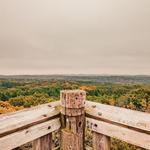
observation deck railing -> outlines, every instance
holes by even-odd
[[[92,131],[92,144],[93,142],[92,150],[110,150],[110,137],[116,138],[131,144],[150,150],[150,114],[118,107],[106,105],[94,102],[86,101],[86,95],[85,91],[77,90],[68,90],[66,91],[61,91],[60,101],[53,102],[11,113],[0,115],[0,150],[10,150],[20,146],[28,142],[33,141],[33,150],[52,150],[52,132],[60,130],[60,149],[65,150],[81,150],[85,149],[84,139],[85,135],[85,127]]]

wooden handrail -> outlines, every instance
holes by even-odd
[[[118,107],[106,105],[94,102],[86,101],[86,104],[84,106],[85,99],[83,91],[62,91],[63,95],[61,98],[61,105],[59,101],[53,102],[46,104],[15,112],[2,115],[0,115],[0,149],[9,150],[17,147],[28,142],[33,141],[33,146],[34,150],[50,150],[52,146],[51,147],[52,136],[52,132],[62,128],[61,131],[62,135],[61,138],[63,148],[61,147],[62,150],[72,147],[76,147],[76,149],[83,149],[83,143],[82,139],[84,138],[84,127],[88,128],[92,131],[93,135],[93,149],[97,150],[100,148],[103,150],[110,150],[110,137],[114,137],[137,146],[150,150],[150,114]],[[66,137],[68,136],[74,140],[69,140],[70,143],[66,142]],[[84,125],[84,112],[85,113],[86,121]],[[79,143],[80,146],[77,146],[78,141]],[[78,96],[80,92],[81,96]],[[72,144],[76,144],[75,146]]]
[[[102,134],[107,136],[108,137],[113,137],[124,141],[131,144],[147,149],[150,149],[150,114],[148,113],[141,112],[118,107],[101,104],[87,101],[86,104],[86,127],[93,131],[94,133],[98,133],[99,133],[100,138]],[[96,134],[96,138],[97,138],[95,141],[99,140],[98,139],[98,135]],[[93,142],[94,146],[96,145],[96,142]]]
[[[86,127],[97,133],[99,133],[107,136],[110,137],[116,138],[131,144],[147,149],[150,149],[150,134],[143,133],[139,131],[137,131],[133,129],[129,129],[125,127],[120,126],[113,124],[102,121],[97,120],[89,118],[86,118]]]
[[[26,143],[34,140],[49,134],[54,131],[59,129],[60,127],[60,122],[59,118],[58,118],[42,123],[41,123],[37,125],[32,126],[23,130],[17,131],[13,133],[6,136],[0,138],[0,148],[3,150],[9,150],[20,146]],[[43,144],[47,144],[48,143],[43,143],[42,147],[46,146]],[[38,147],[37,149],[39,149]]]
[[[143,112],[127,109],[119,107],[102,104],[94,102],[86,101],[86,111],[87,115],[92,117],[95,118],[103,120],[110,122],[116,123],[139,129],[150,132],[150,113]]]
[[[9,150],[15,148],[33,140],[34,140],[43,136],[49,134],[54,131],[59,129],[61,125],[60,122],[60,111],[59,111],[54,107],[59,106],[60,102],[58,101],[59,102],[54,102],[27,109],[19,111],[13,113],[5,114],[0,116],[0,149],[7,150]]]
[[[55,109],[55,106],[57,106],[61,103],[58,101],[54,102],[53,102],[46,104],[45,104],[30,108],[22,110],[15,112],[2,115],[0,115],[0,137],[4,135],[7,135],[7,133],[11,133],[20,129],[21,127],[21,129],[40,123],[38,122],[43,122],[54,116],[56,116],[61,113],[59,111]]]

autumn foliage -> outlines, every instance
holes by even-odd
[[[60,90],[69,89],[78,89],[85,90],[87,94],[87,100],[93,101],[105,104],[112,105],[119,107],[124,107],[124,108],[136,110],[150,113],[150,85],[148,84],[122,84],[100,83],[77,82],[69,81],[57,81],[53,80],[49,81],[35,80],[14,80],[12,81],[0,80],[0,114],[16,111],[25,108],[30,107],[49,102],[59,100]],[[115,139],[112,139],[112,150],[126,149],[127,150],[135,150],[138,148],[133,146],[132,146],[124,142],[121,142]]]

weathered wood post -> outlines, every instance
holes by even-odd
[[[33,150],[51,150],[52,148],[52,133],[51,133],[49,134],[48,134],[33,141]]]
[[[84,137],[85,119],[85,115],[84,108],[85,106],[86,92],[81,90],[63,90],[65,91],[61,91],[61,96],[60,94],[61,99],[61,103],[62,109],[61,108],[62,120],[62,124],[63,128],[61,131],[61,150],[83,150],[84,148]]]
[[[104,135],[99,133],[93,132],[93,150],[110,150],[110,137]]]

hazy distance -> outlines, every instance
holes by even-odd
[[[0,74],[132,74],[145,74],[150,75],[150,0],[54,0],[56,1],[48,0],[0,0]]]

